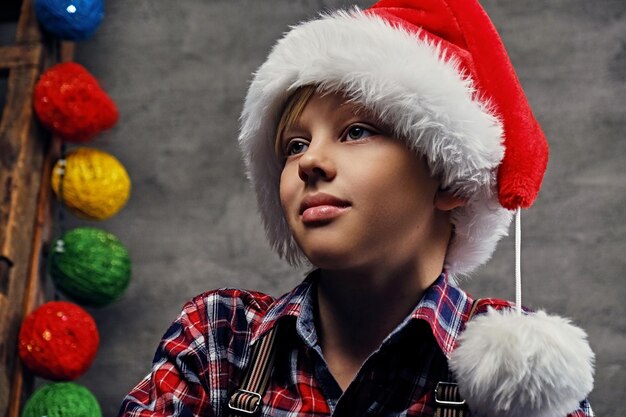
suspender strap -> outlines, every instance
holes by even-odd
[[[263,395],[267,387],[272,368],[275,355],[275,344],[277,329],[277,324],[260,339],[257,341],[253,348],[251,360],[240,388],[233,393],[228,403],[229,412],[231,416],[249,416],[253,415],[261,408]]]
[[[435,389],[436,417],[466,417],[470,415],[469,410],[464,399],[459,395],[458,386],[455,382],[449,382],[439,381]],[[467,321],[471,320],[474,315],[479,304],[480,299],[475,299],[469,312]],[[455,381],[454,377],[449,371],[447,381]]]

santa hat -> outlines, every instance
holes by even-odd
[[[293,263],[305,259],[291,235],[281,209],[278,188],[281,166],[274,153],[275,130],[286,100],[297,87],[313,84],[324,90],[341,91],[374,112],[417,152],[426,156],[432,172],[442,177],[442,186],[470,200],[467,205],[454,211],[452,221],[456,229],[444,264],[450,275],[467,274],[490,258],[499,239],[506,234],[512,217],[510,209],[530,206],[537,195],[547,163],[547,146],[543,133],[535,119],[499,37],[488,17],[475,1],[398,1],[381,1],[366,11],[355,9],[326,15],[295,27],[278,42],[263,65],[257,71],[247,94],[239,139],[250,179],[255,189],[269,240],[278,253]]]
[[[490,258],[499,239],[507,233],[514,209],[530,207],[537,196],[547,164],[548,148],[544,135],[532,112],[497,31],[478,2],[474,0],[383,0],[366,10],[355,9],[322,15],[317,19],[294,26],[274,47],[267,59],[255,74],[245,101],[239,138],[249,176],[255,190],[268,238],[279,254],[295,264],[304,257],[292,236],[282,212],[279,195],[279,180],[282,168],[274,153],[274,141],[277,125],[288,97],[300,86],[315,85],[321,90],[341,92],[373,112],[417,153],[425,156],[433,174],[441,177],[442,186],[468,199],[467,204],[451,212],[455,231],[447,252],[444,266],[451,276],[467,274]],[[573,396],[587,395],[586,387]],[[533,415],[536,410],[525,408]]]

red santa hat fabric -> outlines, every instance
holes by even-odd
[[[245,101],[239,138],[249,176],[255,190],[269,240],[278,253],[294,264],[305,258],[290,234],[281,209],[278,189],[281,166],[274,153],[275,130],[285,101],[294,90],[303,85],[317,85],[321,91],[341,91],[373,112],[394,129],[394,133],[416,152],[425,155],[433,173],[441,177],[443,186],[469,199],[467,206],[455,209],[452,215],[455,232],[444,264],[450,275],[467,274],[490,258],[499,239],[506,234],[512,215],[510,209],[530,206],[537,195],[547,163],[547,145],[543,133],[533,115],[498,33],[482,8],[476,0],[383,0],[366,10],[353,9],[322,15],[317,19],[297,25],[276,44],[267,59],[255,74]]]

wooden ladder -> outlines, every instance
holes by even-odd
[[[32,103],[33,89],[42,71],[58,62],[71,60],[74,54],[73,43],[62,42],[42,32],[36,19],[32,0],[3,0],[0,9],[0,23],[6,27],[15,27],[15,43],[0,47],[0,94],[5,94],[0,123],[0,417],[19,417],[21,408],[26,397],[32,391],[33,377],[22,366],[17,354],[17,336],[23,318],[43,301],[43,295],[45,274],[44,255],[49,247],[52,225],[52,196],[50,185],[51,168],[60,154],[60,140],[54,138],[36,123]]]

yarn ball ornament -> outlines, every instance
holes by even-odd
[[[59,382],[46,385],[38,389],[27,401],[20,417],[102,417],[101,408],[95,396],[85,387],[72,382]]]
[[[127,249],[123,245],[115,236],[107,232],[96,228],[83,227],[70,230],[56,241],[56,247],[51,255],[49,267],[50,274],[57,287],[69,297],[80,304],[99,307],[109,304],[119,298],[128,286],[131,274],[131,263]]]
[[[95,31],[102,21],[104,16],[104,0],[35,0],[35,13],[42,26],[49,32],[62,39],[76,41],[84,40],[90,37]]]
[[[58,160],[53,169],[51,184],[55,193],[73,213],[82,218],[92,220],[104,220],[116,214],[126,203],[130,197],[131,182],[127,172],[118,159],[106,152],[90,148],[81,147],[73,150],[64,159]],[[62,180],[62,196],[60,190]]]
[[[91,74],[81,65],[74,62],[67,62],[58,64],[50,68],[41,76],[34,89],[33,98],[35,112],[41,123],[49,130],[65,141],[83,143],[89,141],[99,133],[112,127],[118,121],[118,111],[115,104]]]
[[[18,353],[24,364],[35,374],[46,379],[64,381],[76,379],[84,373],[90,366],[96,354],[99,343],[99,336],[95,321],[84,309],[73,303],[61,301],[53,301],[44,304],[28,315],[23,322],[19,334]]]

